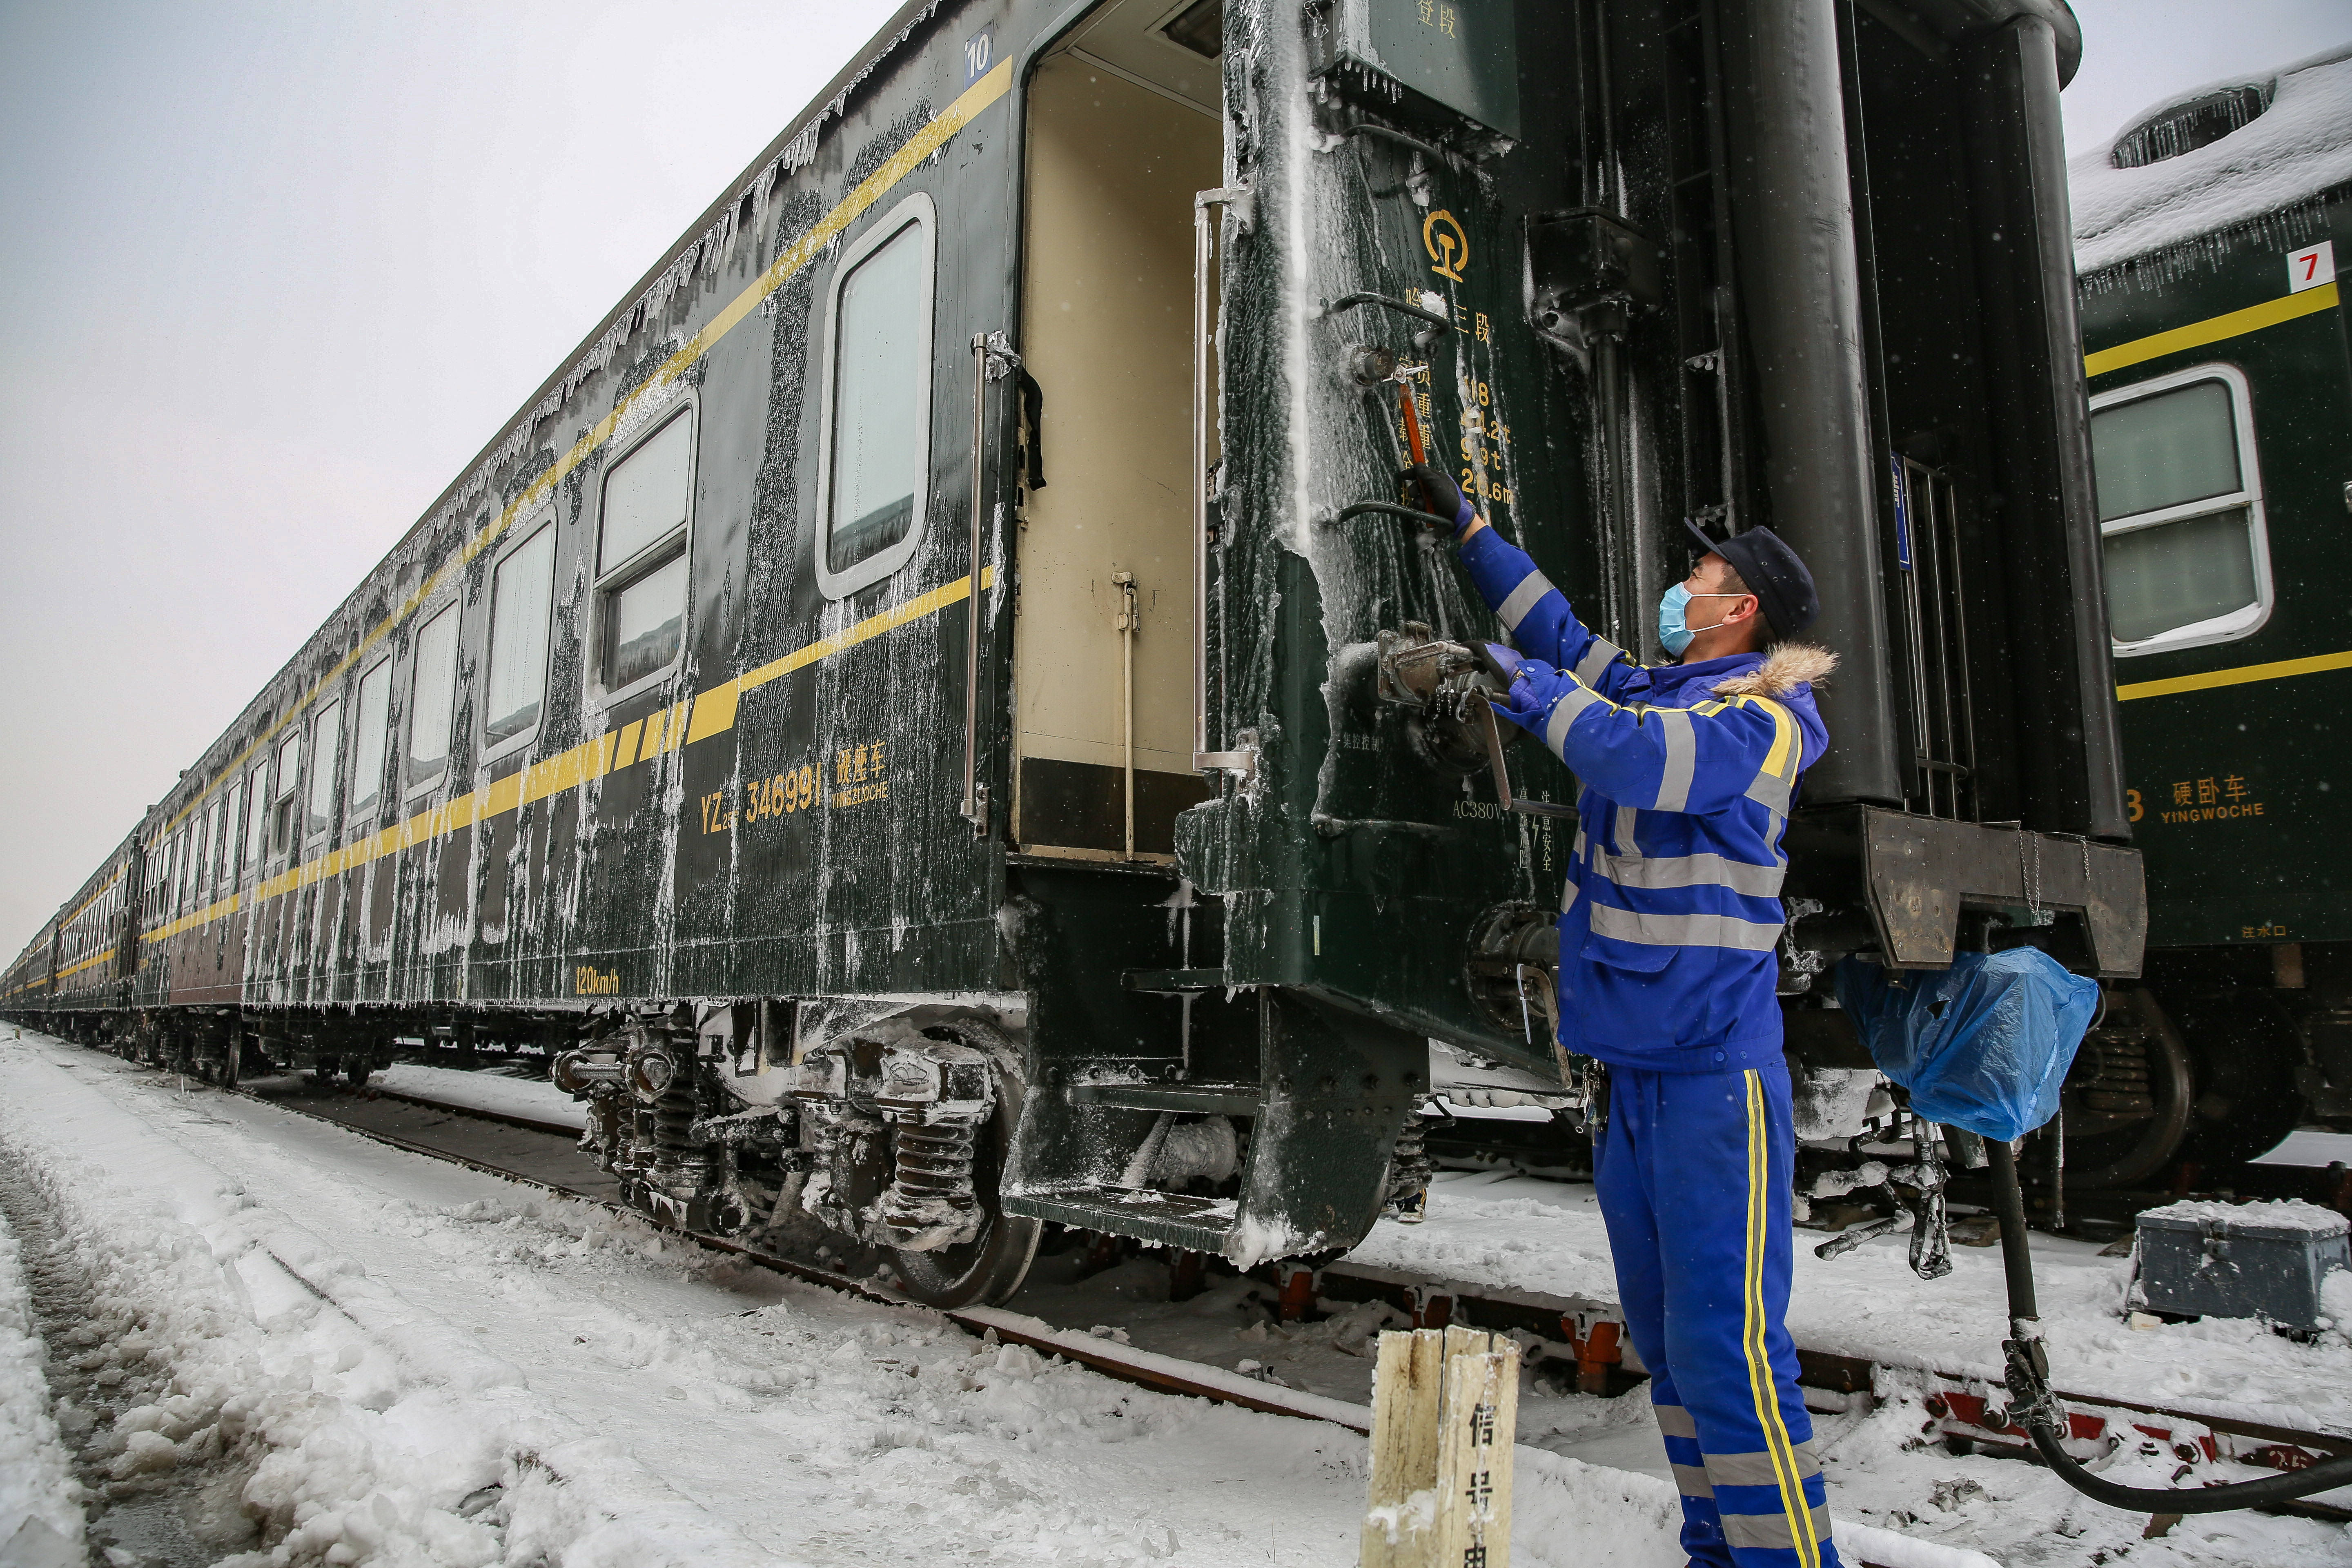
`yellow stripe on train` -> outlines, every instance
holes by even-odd
[[[717,687],[538,763],[424,813],[263,880],[249,891],[257,904],[512,811],[520,806],[582,785],[628,766],[728,731],[734,727],[740,695],[908,624],[928,617],[971,597],[971,578],[959,578],[878,613]],[[142,935],[142,942],[161,942],[235,913],[246,900],[234,895]],[[994,569],[987,566],[980,574],[982,592],[994,585]]]

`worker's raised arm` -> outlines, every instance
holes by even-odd
[[[1603,696],[1615,696],[1637,668],[1622,649],[1590,630],[1577,618],[1568,600],[1536,566],[1531,558],[1490,526],[1475,531],[1460,547],[1459,554],[1481,596],[1500,619],[1521,653],[1572,673]]]
[[[1423,489],[1435,515],[1453,518],[1460,555],[1482,597],[1503,622],[1519,653],[1571,672],[1605,695],[1622,695],[1622,684],[1638,668],[1622,649],[1592,633],[1579,621],[1567,600],[1536,567],[1531,558],[1475,516],[1475,509],[1444,470],[1424,463],[1410,470]]]
[[[1529,664],[1512,686],[1507,715],[1537,736],[1589,786],[1612,801],[1641,808],[1703,815],[1723,810],[1746,796],[1785,815],[1802,762],[1802,740],[1794,716],[1781,703],[1753,696],[1706,700],[1686,708],[1616,703],[1570,673]]]

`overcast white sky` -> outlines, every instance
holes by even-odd
[[[0,0],[0,297],[13,323],[0,342],[0,949],[14,953],[638,276],[896,8],[893,0],[430,0],[388,5]],[[2352,0],[2079,0],[2086,61],[2065,98],[2069,135],[2086,143],[2177,89],[2352,41]]]

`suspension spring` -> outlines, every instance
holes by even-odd
[[[2157,1110],[2150,1081],[2147,1030],[2127,1023],[2120,1026],[2112,1026],[2092,1033],[2068,1078],[2068,1088],[2079,1092],[2083,1107],[2092,1112],[2116,1116],[2147,1116]]]
[[[655,1105],[654,1126],[656,1146],[664,1155],[675,1155],[687,1150],[691,1144],[691,1129],[698,1111],[693,1077],[689,1072],[680,1072],[664,1088]]]
[[[898,1247],[920,1251],[967,1239],[977,1231],[980,1211],[973,1179],[979,1118],[942,1119],[933,1122],[902,1121],[894,1126],[894,1173],[883,1207],[883,1219]]]
[[[1408,1116],[1399,1134],[1391,1158],[1386,1202],[1408,1217],[1418,1217],[1424,1206],[1427,1188],[1433,1174],[1433,1165],[1426,1151],[1426,1121],[1416,1107]]]

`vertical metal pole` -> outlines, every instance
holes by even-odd
[[[1209,269],[1212,258],[1211,207],[1214,192],[1196,195],[1194,213],[1194,310],[1192,347],[1192,508],[1193,542],[1192,584],[1193,627],[1192,698],[1194,722],[1194,765],[1197,771],[1207,769],[1208,681],[1207,676],[1208,590],[1207,456],[1210,384],[1205,362],[1209,352]]]
[[[1192,692],[1194,724],[1193,766],[1196,772],[1227,771],[1247,774],[1255,772],[1255,753],[1247,750],[1213,752],[1209,749],[1207,647],[1208,626],[1208,452],[1212,381],[1211,291],[1213,248],[1210,212],[1245,194],[1245,187],[1229,187],[1197,193],[1194,209],[1194,328],[1192,348],[1192,467],[1193,542],[1192,579],[1193,626]]]
[[[1138,628],[1138,595],[1133,573],[1120,572],[1113,574],[1113,581],[1121,593],[1121,607],[1118,622],[1122,648],[1122,705],[1124,741],[1124,795],[1125,812],[1124,853],[1129,859],[1135,857],[1135,782],[1133,643]]]
[[[971,430],[971,471],[970,572],[967,607],[966,668],[967,684],[964,725],[963,793],[960,814],[971,823],[976,835],[986,834],[987,814],[983,795],[976,777],[979,702],[982,598],[981,592],[984,490],[983,418],[987,376],[987,346],[985,333],[975,333],[971,340],[975,377]]]

